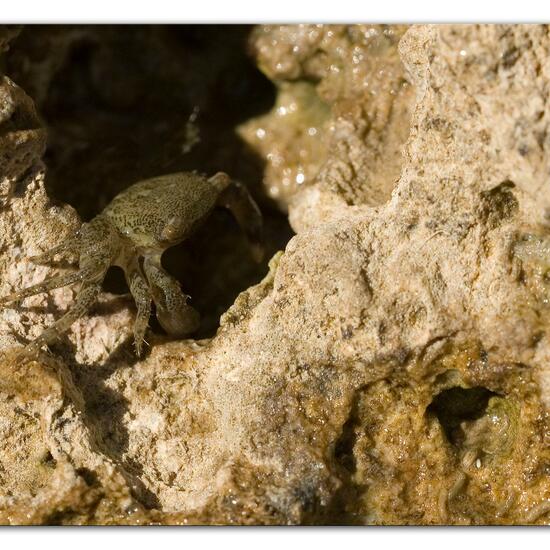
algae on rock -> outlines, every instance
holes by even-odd
[[[550,33],[541,25],[455,25],[402,27],[293,25],[255,28],[250,38],[259,67],[278,84],[277,108],[232,123],[262,157],[279,150],[280,164],[265,164],[263,185],[279,188],[277,200],[297,232],[254,286],[248,284],[224,315],[214,337],[173,342],[151,330],[149,356],[137,362],[129,344],[134,313],[131,301],[104,292],[97,310],[79,322],[49,355],[16,360],[11,349],[38,332],[72,302],[72,289],[61,289],[0,311],[1,385],[0,519],[12,523],[315,524],[550,524],[550,356],[546,271],[549,137]],[[15,108],[3,109],[1,156],[16,142],[9,132],[29,131],[32,145],[21,162],[0,167],[13,194],[0,213],[2,292],[45,277],[51,269],[22,260],[31,252],[53,245],[80,222],[72,207],[55,205],[44,189],[43,132],[27,96],[5,79],[3,90]],[[294,103],[298,110],[287,119],[276,111]],[[297,184],[282,187],[284,174],[291,174]],[[297,169],[308,175],[302,186],[296,181]],[[31,123],[19,126],[18,108]],[[259,128],[265,130],[266,141],[257,141]]]

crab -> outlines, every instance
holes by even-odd
[[[161,265],[161,256],[165,250],[182,242],[201,224],[216,206],[225,207],[231,212],[248,239],[253,257],[258,263],[263,257],[261,212],[245,187],[221,171],[209,178],[194,172],[180,172],[137,182],[115,197],[101,213],[60,244],[42,255],[31,257],[31,261],[38,264],[50,264],[58,257],[78,257],[78,271],[50,278],[0,299],[0,305],[19,301],[27,297],[76,283],[82,283],[73,305],[64,315],[25,348],[29,351],[35,351],[54,342],[77,320],[88,312],[98,297],[104,277],[111,266],[120,266],[124,271],[126,280],[137,308],[133,331],[136,354],[141,357],[153,301],[159,323],[169,335],[180,338],[190,335],[199,327],[200,315],[188,302],[189,297],[181,291],[179,282],[166,272]]]

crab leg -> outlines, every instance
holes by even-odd
[[[96,218],[89,223],[83,225],[80,253],[80,270],[76,272],[50,279],[11,295],[4,299],[9,301],[18,300],[35,294],[81,281],[82,285],[73,305],[61,318],[25,348],[29,351],[34,351],[56,340],[63,332],[67,331],[74,322],[87,313],[96,300],[101,288],[101,284],[116,252],[116,247],[113,242],[108,240],[109,236],[106,225],[102,220]]]
[[[70,237],[50,250],[42,254],[30,257],[29,260],[36,264],[48,264],[54,261],[56,255],[61,254],[70,253],[77,254],[79,249],[79,235],[75,235]]]
[[[143,267],[151,289],[155,303],[157,317],[162,327],[173,336],[183,337],[193,332],[199,327],[200,317],[197,311],[187,304],[187,296],[183,293],[177,280],[164,271],[160,264],[160,255],[145,257]]]
[[[261,212],[249,193],[245,186],[231,179],[229,183],[220,194],[218,198],[217,203],[230,211],[247,237],[249,241],[253,258],[259,263],[262,259],[264,254],[263,239],[263,228]]]
[[[50,344],[71,327],[72,324],[87,313],[96,300],[101,288],[100,284],[95,283],[84,285],[76,297],[74,305],[56,322],[50,327],[43,331],[41,335],[24,348],[28,351],[38,351],[42,346]]]
[[[25,298],[51,290],[69,285],[79,281],[86,281],[95,271],[90,267],[75,272],[51,278],[44,281],[8,295],[0,299],[0,305],[16,301],[19,301]]]
[[[134,342],[137,355],[141,356],[143,342],[151,311],[152,294],[146,281],[138,270],[135,269],[126,274],[126,280],[137,307],[137,315],[134,324]]]
[[[74,303],[71,307],[60,319],[47,329],[35,340],[26,346],[27,350],[32,351],[37,350],[43,346],[51,343],[57,339],[60,335],[69,329],[74,322],[86,314],[95,302],[101,289],[101,283],[110,264],[111,257],[106,253],[96,250],[95,252],[85,254],[81,259],[81,263],[86,265],[78,272],[65,277],[65,284],[69,284],[78,280],[82,280],[82,286],[75,299]],[[60,277],[44,283],[51,286],[53,280],[60,280],[64,277]],[[66,282],[71,275],[73,278],[70,282]],[[65,286],[61,284],[57,286]]]

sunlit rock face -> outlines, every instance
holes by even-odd
[[[379,205],[388,200],[401,171],[403,146],[409,134],[410,114],[414,93],[398,53],[398,43],[408,27],[401,25],[285,25],[281,26],[258,26],[251,35],[251,46],[259,67],[277,85],[278,95],[276,104],[268,114],[245,122],[239,130],[244,139],[252,145],[266,161],[264,184],[269,195],[285,209],[295,195],[318,179],[326,189],[337,192],[347,204]]]
[[[209,328],[195,339],[172,341],[155,325],[148,333],[149,353],[138,362],[130,346],[135,308],[129,296],[103,292],[97,307],[46,353],[23,357],[17,350],[72,305],[77,288],[62,288],[3,309],[0,315],[0,522],[18,524],[550,524],[550,345],[548,339],[550,242],[548,216],[550,41],[547,27],[538,25],[370,26],[295,25],[252,28],[241,48],[276,87],[267,85],[257,68],[242,78],[241,94],[259,94],[252,82],[263,82],[266,104],[240,117],[208,118],[218,93],[224,95],[223,65],[237,62],[211,39],[182,38],[160,29],[133,31],[127,47],[146,68],[148,55],[167,64],[164,83],[176,77],[183,52],[194,62],[193,86],[209,99],[201,107],[208,122],[184,127],[171,144],[181,139],[200,170],[211,149],[220,170],[225,159],[236,167],[242,151],[256,163],[250,173],[241,165],[242,178],[257,194],[268,223],[271,260],[256,271],[248,270],[243,241],[231,240],[235,228],[220,218],[170,265],[200,293],[193,297]],[[4,75],[0,88],[0,181],[3,205],[0,215],[0,289],[3,295],[71,267],[33,265],[27,258],[48,249],[77,228],[86,211],[94,161],[102,171],[99,145],[87,133],[91,119],[58,115],[90,148],[81,180],[67,178],[82,157],[78,143],[62,138],[51,93],[62,94],[61,80],[78,107],[93,97],[102,129],[120,127],[140,98],[124,94],[126,84],[150,85],[130,71],[102,86],[102,76],[118,66],[116,58],[104,53],[114,37],[92,29],[58,28],[50,38],[55,45],[37,63],[31,37],[11,27],[0,31]],[[107,157],[118,174],[140,172],[130,161],[147,149],[139,139],[135,150]],[[77,55],[79,78],[56,80],[52,74],[71,75],[71,47],[85,33],[89,66]],[[150,120],[166,114],[157,97],[148,95]],[[188,93],[175,88],[166,100],[193,105]],[[238,141],[214,140],[216,127]],[[56,127],[46,153],[46,129]],[[75,198],[69,205],[57,200],[60,196]],[[234,282],[224,291],[224,276]]]

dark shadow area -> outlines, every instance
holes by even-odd
[[[129,435],[124,418],[129,410],[129,402],[121,393],[109,387],[105,382],[113,373],[115,368],[111,366],[91,366],[84,364],[76,364],[71,370],[74,381],[84,397],[86,418],[93,424],[98,443],[101,447],[101,451],[122,467],[120,471],[126,480],[135,498],[148,509],[160,508],[160,504],[156,495],[146,487],[140,478],[143,472],[142,466],[132,459],[123,457],[129,448]],[[132,348],[127,345],[121,345],[116,352],[116,363],[108,362],[107,365],[118,364],[123,361],[129,362],[133,361]],[[84,472],[83,477],[88,482]]]
[[[357,440],[357,433],[361,426],[360,405],[365,389],[360,387],[354,394],[349,415],[342,428],[342,432],[334,445],[334,459],[338,476],[343,483],[335,493],[327,509],[320,515],[314,518],[311,524],[349,525],[364,525],[363,515],[359,513],[360,499],[367,488],[357,483],[354,478],[357,470],[357,466],[354,451]]]
[[[27,26],[13,43],[8,59],[7,71],[34,99],[48,129],[48,147],[45,160],[48,167],[47,184],[53,196],[75,207],[85,221],[101,211],[116,194],[140,179],[183,170],[196,170],[210,174],[222,169],[249,186],[259,199],[263,163],[236,135],[234,129],[240,122],[268,111],[275,101],[275,88],[256,67],[246,52],[249,27],[232,25],[130,26]],[[189,118],[196,118],[194,125],[199,141],[189,150]]]
[[[167,270],[178,278],[202,319],[197,337],[213,336],[219,323],[219,317],[233,302],[239,292],[260,281],[267,271],[267,262],[274,252],[284,247],[293,234],[286,218],[264,194],[262,183],[264,169],[263,162],[238,136],[236,128],[241,122],[268,111],[275,102],[275,87],[257,68],[247,52],[247,42],[251,27],[242,25],[106,25],[50,26],[30,25],[14,40],[7,56],[7,72],[34,100],[48,130],[48,148],[44,159],[47,167],[46,183],[50,196],[73,206],[85,222],[100,213],[116,195],[137,181],[162,174],[195,170],[210,175],[221,170],[247,185],[264,214],[267,253],[263,264],[256,265],[250,256],[246,241],[232,218],[225,211],[215,212],[192,238],[167,252],[163,260]],[[122,275],[111,269],[104,284],[106,289],[119,294],[128,292]],[[152,319],[151,324],[155,332],[162,332]]]
[[[484,415],[490,398],[497,395],[497,394],[483,387],[464,388],[460,387],[454,387],[443,391],[436,395],[427,409],[427,413],[436,416],[440,423],[448,440],[454,445],[459,446],[463,439],[464,435],[461,426],[461,422],[476,420]]]

